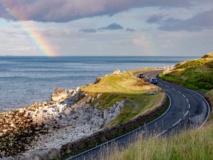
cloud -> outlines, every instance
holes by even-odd
[[[116,23],[113,23],[105,27],[99,28],[99,30],[121,30],[124,28],[122,26]]]
[[[82,18],[89,17],[105,15],[111,15],[134,8],[149,7],[187,7],[193,5],[197,2],[202,3],[206,3],[204,2],[213,3],[209,0],[202,0],[202,2],[198,0],[115,0],[58,0],[0,0],[0,17],[8,19],[12,18],[18,20],[30,20],[46,22],[66,22]]]
[[[200,13],[189,19],[183,20],[174,18],[170,18],[163,20],[163,24],[159,27],[160,30],[169,31],[201,31],[205,29],[208,29],[213,27],[213,9],[211,9],[211,10]]]
[[[148,23],[158,23],[162,21],[164,17],[165,16],[159,15],[153,15],[145,21]]]
[[[66,29],[63,30],[59,29],[55,29],[51,28],[53,29],[48,29],[41,31],[41,33],[43,36],[54,37],[69,37],[73,34],[72,33],[70,30]],[[40,31],[35,31],[38,32]]]
[[[93,28],[84,28],[86,29],[82,29],[79,31],[86,33],[93,33],[97,32],[97,30]]]
[[[85,33],[95,33],[101,31],[101,32],[105,30],[111,30],[109,31],[119,30],[123,30],[127,32],[134,32],[137,30],[130,28],[126,28],[126,29],[122,26],[116,23],[113,23],[109,25],[108,26],[95,29],[96,28],[87,28],[81,29],[78,31]]]
[[[130,28],[126,28],[126,31],[129,32],[135,32],[137,30]]]

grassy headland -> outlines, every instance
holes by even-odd
[[[213,122],[213,115],[211,115],[210,119],[204,127],[198,130],[192,130],[186,131],[172,137],[166,138],[157,139],[139,140],[134,144],[122,151],[119,151],[116,147],[113,152],[108,154],[112,156],[106,157],[102,157],[102,159],[106,159],[115,160],[119,159],[126,160],[143,160],[155,159],[162,160],[166,159],[183,160],[191,159],[198,160],[202,159],[205,160],[213,159]],[[167,71],[160,75],[161,78],[168,81],[182,85],[189,88],[207,92],[206,95],[212,107],[213,105],[213,53],[211,53],[206,55],[199,59],[180,63],[175,66],[173,70]]]
[[[139,116],[147,113],[159,106],[165,97],[165,95],[159,88],[154,85],[147,83],[133,75],[134,70],[133,71],[125,72],[118,74],[110,74],[110,75],[98,78],[97,79],[95,84],[91,84],[87,86],[81,88],[81,91],[86,92],[89,96],[94,97],[101,93],[101,96],[96,100],[92,102],[92,105],[100,101],[98,108],[101,109],[106,109],[108,108],[117,102],[124,100],[124,105],[121,110],[121,112],[116,119],[110,122],[108,126],[112,126],[126,122]],[[150,91],[154,91],[156,94],[146,94]]]

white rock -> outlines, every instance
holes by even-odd
[[[91,99],[91,97],[88,97],[86,101],[88,103],[90,103]]]
[[[71,114],[71,113],[73,109],[71,108],[67,108],[64,110],[64,114],[68,115]]]
[[[104,110],[104,114],[103,115],[104,117],[102,118],[107,119],[108,115],[108,111],[106,110]]]
[[[61,88],[56,88],[53,93],[52,92],[51,99],[54,101],[59,101],[59,100],[67,98],[67,91],[65,89]]]
[[[120,74],[122,72],[118,69],[114,71],[113,74]]]
[[[90,108],[90,106],[91,105],[87,104],[83,107],[86,109]]]
[[[77,87],[76,90],[76,92],[79,92],[80,91],[80,87]]]
[[[58,105],[59,112],[61,113],[63,110],[65,106],[66,105]]]
[[[99,105],[99,103],[96,103],[94,106],[94,108],[97,108]]]

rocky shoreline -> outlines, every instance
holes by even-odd
[[[52,101],[48,102],[44,102],[40,104],[35,103],[30,106],[26,108],[22,108],[14,110],[9,112],[0,113],[0,157],[14,156],[18,155],[18,159],[24,159],[24,157],[29,157],[27,158],[33,157],[34,153],[38,154],[37,153],[39,149],[44,149],[48,152],[51,148],[60,148],[64,144],[68,142],[72,142],[79,139],[90,135],[99,130],[105,126],[119,114],[122,107],[124,103],[124,101],[117,102],[112,106],[107,109],[103,110],[96,109],[101,102],[101,98],[102,94],[97,94],[96,96],[92,97],[80,91],[80,87],[75,90],[67,92],[65,89],[57,88],[52,95]],[[93,101],[98,101],[94,105],[90,105]],[[42,151],[43,155],[47,152]]]

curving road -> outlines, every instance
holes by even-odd
[[[155,120],[133,131],[96,147],[72,157],[71,157],[66,160],[77,160],[100,159],[97,157],[101,154],[106,154],[106,147],[110,148],[114,147],[115,143],[120,148],[125,147],[131,144],[135,141],[138,134],[142,134],[146,137],[148,137],[154,133],[156,137],[161,136],[169,135],[170,134],[174,134],[174,132],[178,132],[184,129],[194,127],[202,127],[205,123],[209,115],[210,110],[209,106],[207,102],[204,98],[202,93],[200,93],[178,86],[174,84],[163,81],[158,78],[158,86],[162,88],[167,94],[170,100],[170,105],[167,111],[161,116]],[[145,77],[144,80],[146,81],[151,78],[155,78],[163,70],[156,70],[154,71],[144,72]]]

